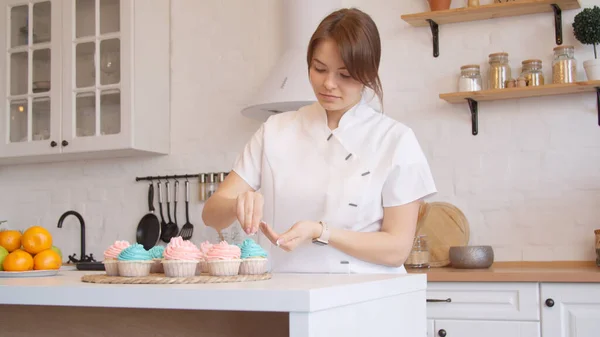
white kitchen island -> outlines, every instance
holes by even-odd
[[[126,336],[130,337],[171,336],[204,336],[219,337],[238,336],[343,337],[366,336],[398,336],[417,337],[426,336],[426,275],[291,274],[274,274],[271,280],[249,282],[182,285],[118,285],[85,283],[80,281],[83,275],[103,272],[61,271],[57,276],[32,278],[0,278],[0,335],[13,337],[30,336],[58,337],[79,336]]]

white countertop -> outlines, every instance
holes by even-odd
[[[80,280],[82,276],[88,274],[101,274],[105,272],[61,270],[58,275],[49,277],[13,278],[0,278],[0,304],[102,307],[215,310],[267,311],[284,312],[311,312],[426,289],[426,274],[407,274],[403,275],[381,274],[274,274],[271,280],[247,282],[180,285],[141,285],[127,284],[121,285],[85,283]]]

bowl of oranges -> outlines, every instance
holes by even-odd
[[[52,236],[48,230],[40,226],[32,226],[24,231],[12,230],[0,230],[0,277],[48,276],[57,274],[62,264],[62,255],[59,249],[53,245]]]

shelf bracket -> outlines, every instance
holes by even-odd
[[[428,22],[430,26],[432,32],[433,44],[433,54],[434,58],[439,56],[439,27],[437,23],[431,19],[427,19]]]
[[[472,128],[472,133],[474,136],[478,134],[478,102],[471,98],[467,98],[467,100],[471,114]],[[600,96],[600,92],[599,90],[599,94]]]
[[[560,46],[563,42],[562,35],[562,12],[560,7],[556,4],[551,4],[552,7],[554,11],[555,29],[555,36],[556,44]]]
[[[600,87],[596,87],[597,99],[597,104],[598,122],[599,127],[600,125]]]

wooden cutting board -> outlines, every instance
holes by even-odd
[[[430,203],[424,202],[421,206],[419,213],[419,219],[417,225],[416,235],[425,235],[429,250],[429,263],[431,267],[443,267],[450,264],[449,255],[449,247],[454,246],[464,246],[468,244],[470,227],[468,222],[462,211],[452,204],[444,202],[434,202]]]

